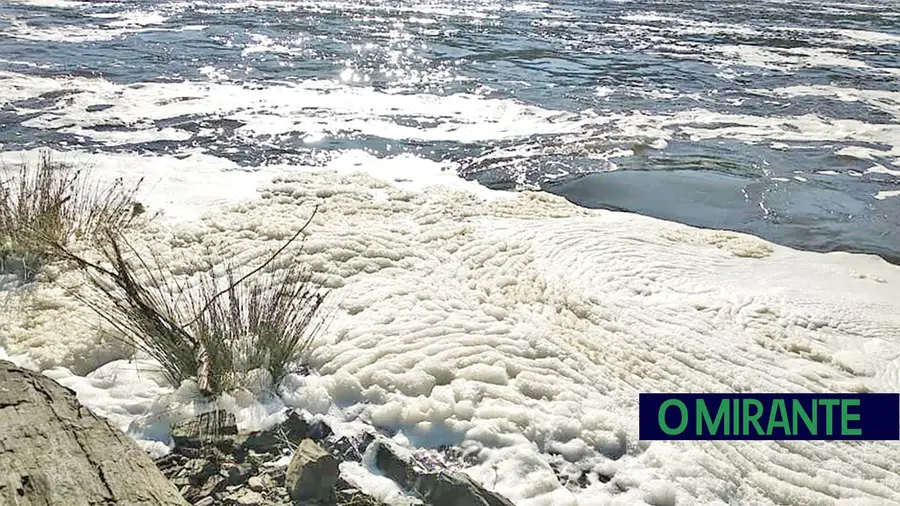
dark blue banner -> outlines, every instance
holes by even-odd
[[[755,393],[733,394],[711,393],[679,393],[675,394],[641,393],[639,397],[640,440],[896,440],[900,439],[900,394],[891,393],[839,394],[795,394]]]

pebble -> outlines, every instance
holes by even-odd
[[[232,500],[233,500],[238,504],[244,506],[250,506],[262,504],[264,500],[264,497],[258,493],[251,490],[245,490],[236,497],[232,496]]]
[[[265,484],[263,479],[258,476],[251,476],[247,482],[249,487],[252,491],[259,492],[265,489]]]

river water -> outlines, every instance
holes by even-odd
[[[27,0],[0,3],[0,151],[19,151],[42,147],[102,155],[117,154],[179,158],[199,154],[218,157],[249,171],[272,165],[323,166],[351,152],[400,164],[433,163],[489,187],[508,190],[538,189],[562,195],[582,206],[625,210],[700,226],[749,232],[775,242],[804,249],[872,252],[900,263],[900,3],[894,1],[831,2],[781,1],[560,1],[554,2],[418,1],[177,1],[155,0],[95,2],[62,0]]]

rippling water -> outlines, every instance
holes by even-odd
[[[251,171],[273,164],[324,165],[350,151],[404,163],[431,162],[497,189],[542,188],[585,206],[623,209],[702,226],[740,230],[800,248],[873,252],[900,262],[900,2],[703,1],[561,1],[557,2],[387,1],[115,1],[29,0],[0,4],[0,152],[46,147],[97,153],[131,153],[180,157],[201,153],[227,159]]]

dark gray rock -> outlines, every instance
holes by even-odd
[[[285,476],[285,486],[293,500],[326,500],[333,496],[335,486],[339,476],[338,462],[333,456],[311,439],[304,439],[297,447]]]
[[[237,464],[235,465],[224,469],[220,472],[227,480],[229,485],[236,485],[244,483],[247,481],[253,472],[253,467],[248,464]]]
[[[430,506],[514,506],[512,502],[500,495],[483,488],[466,475],[448,470],[436,472],[425,471],[422,466],[418,466],[414,458],[402,456],[395,450],[394,445],[386,440],[380,440],[375,443],[375,458],[377,467],[387,476],[404,488],[415,493]]]
[[[340,436],[323,420],[306,420],[296,412],[290,412],[283,423],[269,430],[245,434],[231,434],[232,430],[219,431],[217,439],[199,435],[215,433],[219,423],[229,426],[228,418],[221,415],[211,415],[224,422],[188,422],[185,427],[208,427],[181,432],[173,454],[158,460],[158,464],[175,483],[183,487],[183,496],[195,504],[231,506],[246,505],[273,506],[384,506],[381,502],[368,496],[339,476],[339,462],[360,460],[367,449],[375,444],[377,465],[385,475],[432,506],[513,506],[509,500],[480,486],[466,475],[450,470],[444,460],[427,453],[405,456],[394,443],[374,430],[348,436]],[[292,450],[294,456],[288,468],[265,466]]]
[[[6,361],[0,361],[0,455],[0,503],[21,506],[184,506],[188,504],[137,444],[104,419],[98,417],[79,404],[74,393],[41,374],[21,369]]]
[[[286,446],[285,441],[300,441],[312,436],[312,427],[302,418],[295,411],[291,411],[283,422],[277,427],[270,430],[254,432],[246,435],[240,441],[241,445],[246,449],[259,453],[276,453]]]
[[[218,410],[202,414],[189,420],[172,425],[171,434],[176,446],[187,447],[196,447],[202,444],[216,442],[227,436],[237,435],[237,428],[235,416],[223,410]]]
[[[340,506],[386,506],[385,503],[365,494],[343,479],[339,479],[336,489],[335,505]]]

